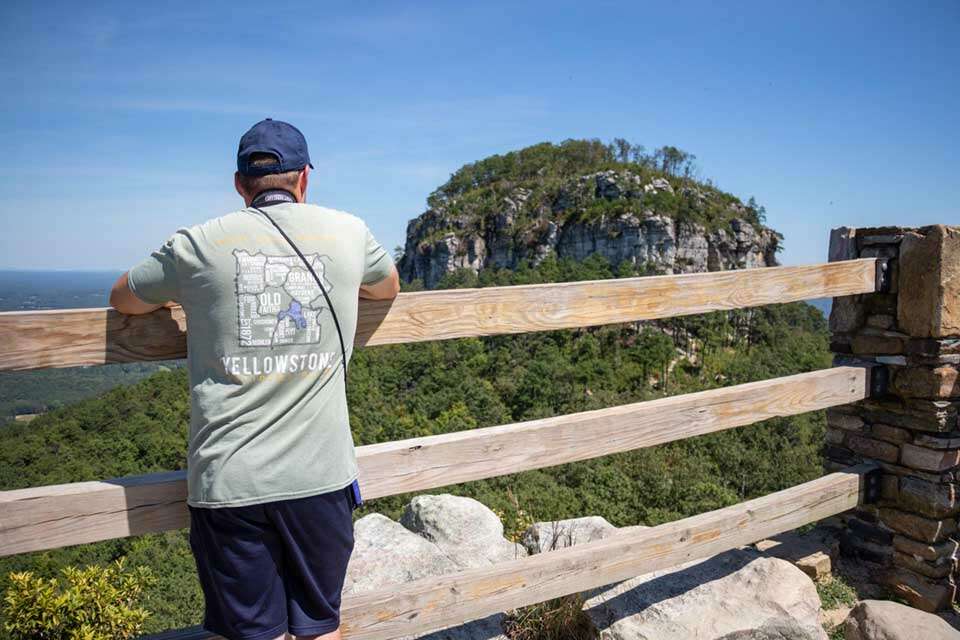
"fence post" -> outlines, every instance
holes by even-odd
[[[949,607],[957,597],[957,566],[960,463],[960,429],[957,416],[960,393],[960,228],[939,225],[912,229],[893,227],[832,230],[829,260],[878,257],[878,292],[834,299],[830,317],[831,347],[837,364],[858,361],[878,365],[876,380],[871,398],[855,404],[831,409],[827,411],[826,466],[829,470],[866,460],[878,461],[882,469],[879,500],[845,514],[840,546],[844,555],[860,559],[873,568],[878,582],[916,607],[930,611]]]

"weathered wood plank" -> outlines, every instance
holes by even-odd
[[[641,448],[757,422],[775,416],[794,415],[864,399],[868,388],[868,370],[862,367],[836,367],[792,376],[557,417],[357,447],[362,493],[366,499],[421,490],[580,460]],[[85,482],[0,492],[0,556],[189,526],[184,472],[171,472],[99,482]]]
[[[91,481],[0,492],[0,557],[13,554],[181,528],[188,526],[188,513],[186,509],[186,480],[184,471],[173,471],[102,481]]]
[[[344,637],[356,640],[377,640],[423,633],[627,579],[653,571],[667,569],[692,560],[703,559],[850,509],[859,504],[865,475],[874,466],[862,465],[753,500],[647,529],[627,530],[597,541],[440,577],[431,577],[371,592],[345,595],[341,610],[341,630]],[[196,628],[162,635],[164,640],[216,638]]]
[[[868,370],[861,367],[839,367],[785,377],[602,409],[518,423],[370,445],[359,448],[363,488],[373,497],[403,493],[545,467],[637,449],[758,422],[776,416],[794,415],[864,399],[867,392]]]
[[[74,309],[0,313],[0,344],[5,345],[0,357],[0,370],[23,370],[186,358],[187,347],[185,315],[181,307],[161,309],[147,315],[129,316],[106,309]]]
[[[769,304],[870,292],[875,289],[875,258],[806,266],[781,267],[611,280],[472,289],[434,291],[402,294],[394,301],[361,300],[355,344],[365,346],[569,328],[670,317]],[[69,310],[0,313],[0,344],[7,346],[0,356],[0,370],[16,370],[183,358],[186,354],[185,320],[182,308],[162,309],[146,316],[130,317],[103,309]]]

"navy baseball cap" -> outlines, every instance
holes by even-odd
[[[253,125],[240,139],[237,158],[237,168],[242,175],[259,176],[298,170],[308,165],[313,168],[309,158],[306,141],[302,133],[295,127],[288,123],[268,118]],[[251,154],[269,153],[277,158],[277,163],[254,166],[249,165]]]

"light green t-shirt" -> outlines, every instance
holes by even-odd
[[[238,506],[313,495],[343,488],[357,478],[358,468],[349,422],[340,346],[335,325],[320,289],[295,252],[265,217],[250,207],[177,231],[163,246],[129,272],[129,286],[136,296],[148,303],[179,302],[186,313],[191,409],[188,455],[188,504],[199,507]],[[376,283],[391,273],[393,261],[359,217],[310,204],[282,203],[263,208],[293,240],[324,283],[339,320],[348,357],[352,352],[357,321],[359,285]]]

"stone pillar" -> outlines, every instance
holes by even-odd
[[[960,510],[960,432],[957,415],[960,393],[960,228],[940,225],[913,229],[895,227],[833,230],[831,238],[830,260],[876,257],[886,260],[886,291],[834,299],[830,323],[835,364],[858,362],[882,366],[877,375],[886,376],[887,386],[863,402],[827,410],[826,466],[829,471],[869,459],[881,466],[880,499],[843,515],[842,553],[858,558],[874,569],[877,581],[914,606],[929,611],[947,608],[957,599],[958,517]]]

